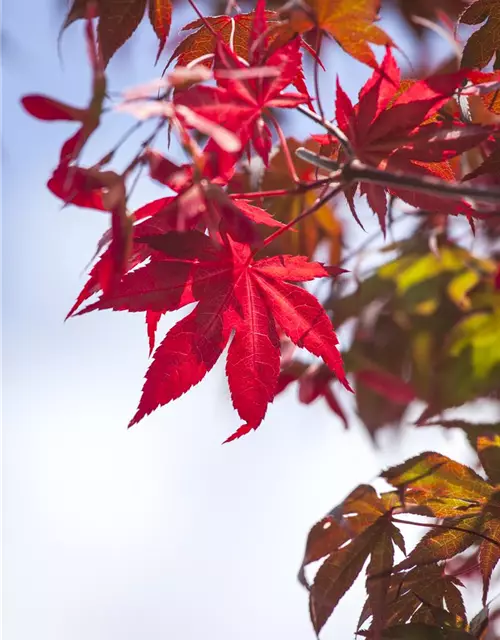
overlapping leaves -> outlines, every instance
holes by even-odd
[[[228,3],[225,15],[203,17],[193,2],[199,18],[182,29],[190,32],[171,54],[177,68],[145,89],[129,92],[119,108],[141,119],[155,119],[158,124],[123,171],[108,169],[121,143],[90,167],[80,164],[81,152],[110,106],[103,69],[117,50],[132,35],[146,12],[159,41],[159,57],[169,36],[172,8],[171,0],[74,0],[64,26],[84,17],[93,78],[92,98],[84,109],[42,95],[27,96],[22,104],[36,118],[79,123],[76,133],[64,143],[48,187],[63,203],[111,212],[111,227],[99,242],[94,267],[69,316],[105,309],[144,313],[152,359],[133,424],[201,382],[227,348],[226,372],[233,404],[243,423],[227,440],[238,438],[259,426],[275,396],[297,380],[300,400],[307,405],[321,397],[347,428],[351,419],[333,384],[349,388],[333,326],[354,318],[353,341],[343,355],[356,386],[356,410],[372,434],[384,424],[398,422],[414,399],[426,403],[417,424],[464,428],[488,478],[437,453],[424,453],[382,474],[395,490],[380,495],[364,484],[311,530],[300,577],[305,584],[309,564],[324,559],[310,587],[311,618],[317,633],[366,564],[366,599],[357,630],[368,638],[481,638],[488,612],[468,622],[457,577],[447,570],[446,562],[473,548],[477,555],[486,604],[491,577],[500,557],[500,439],[498,425],[440,419],[443,410],[479,398],[497,398],[500,387],[500,267],[497,259],[478,258],[450,237],[447,214],[464,214],[493,240],[498,206],[497,75],[472,72],[468,67],[484,67],[498,51],[498,8],[492,0],[474,0],[462,15],[461,23],[480,27],[466,43],[461,71],[414,80],[402,79],[389,36],[376,25],[380,8],[378,0],[291,0],[275,12],[261,0],[250,13],[239,13],[235,3]],[[418,208],[423,219],[412,239],[392,245],[398,256],[358,282],[355,292],[345,295],[342,283],[333,282],[331,299],[324,304],[305,284],[342,273],[343,230],[333,196],[344,191],[355,219],[359,219],[354,197],[358,187],[386,234],[390,195]],[[335,126],[304,106],[322,111],[307,89],[301,57],[306,49],[314,57],[316,86],[322,39],[332,38],[352,57],[374,68],[355,105],[337,83]],[[304,142],[301,159],[294,158],[299,142],[285,138],[276,113],[280,109],[297,109],[323,126],[328,135]],[[127,204],[138,174],[143,168],[167,194],[131,213]],[[429,530],[406,558],[399,515],[426,516]],[[167,132],[177,136],[187,158],[177,163],[151,147],[166,141]],[[155,347],[160,317],[192,305],[190,310]],[[236,188],[244,165],[265,167],[259,186]],[[470,100],[478,95],[488,109],[488,124],[472,115]],[[387,54],[379,65],[371,45],[385,45]],[[326,250],[331,266],[314,261],[314,254]],[[293,357],[295,347],[307,350],[313,361]],[[416,2],[413,11],[427,14],[429,4]],[[451,0],[438,4],[454,12],[457,4]],[[97,20],[98,48],[93,38],[93,21]],[[485,161],[470,163],[469,151]]]
[[[159,41],[158,58],[163,50],[170,30],[172,15],[172,7],[171,0],[73,0],[64,24],[64,29],[76,20],[91,16],[98,16],[98,37],[101,51],[106,65],[116,52],[133,34],[139,25],[147,10],[150,22]]]
[[[441,631],[455,631],[474,638],[478,622],[473,620],[469,626],[460,588],[462,584],[459,579],[446,573],[446,562],[471,547],[479,546],[479,561],[484,587],[483,601],[486,602],[491,575],[500,558],[500,505],[497,482],[499,478],[500,452],[498,436],[484,436],[478,443],[478,449],[488,480],[484,479],[471,469],[440,454],[426,452],[380,474],[396,490],[378,495],[371,486],[361,485],[328,515],[311,529],[299,578],[309,589],[312,620],[317,632],[321,629],[341,599],[354,582],[369,558],[366,573],[367,599],[358,624],[358,632],[370,638],[413,637],[446,637]],[[409,522],[408,514],[423,515],[436,520],[416,523],[430,528],[408,556],[398,524]],[[308,564],[324,559],[309,587],[303,572]],[[395,562],[395,551],[398,547],[405,557],[400,562]],[[427,630],[429,635],[417,636]]]
[[[452,406],[461,405],[476,398],[493,394],[500,384],[500,353],[498,349],[498,305],[500,301],[493,285],[494,262],[476,258],[464,249],[444,239],[440,240],[436,253],[430,251],[424,230],[421,226],[416,238],[401,244],[398,257],[384,265],[360,284],[356,291],[343,297],[336,294],[330,304],[335,322],[340,325],[351,317],[357,318],[352,345],[344,355],[347,368],[355,374],[357,411],[371,434],[384,425],[399,422],[413,397],[426,401],[428,417]]]
[[[166,313],[198,300],[198,306],[171,330],[157,349],[149,369],[138,410],[130,424],[134,424],[159,407],[178,397],[202,380],[218,360],[234,332],[229,349],[226,369],[234,406],[245,423],[228,439],[234,439],[258,427],[277,391],[279,368],[279,351],[278,328],[285,332],[293,342],[321,358],[347,387],[336,339],[331,322],[314,296],[288,282],[302,282],[331,275],[320,263],[309,263],[301,257],[284,256],[254,261],[249,246],[228,240],[222,248],[199,231],[181,233],[175,232],[143,238],[155,251],[149,263],[127,274],[110,295],[103,295],[99,301],[84,310],[107,309]]]

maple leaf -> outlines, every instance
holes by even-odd
[[[356,579],[367,559],[372,557],[368,566],[366,584],[369,600],[375,613],[377,629],[383,628],[386,595],[394,559],[394,543],[404,552],[404,542],[400,531],[391,521],[390,516],[393,505],[384,501],[370,485],[360,485],[339,505],[329,515],[314,526],[310,531],[299,578],[306,585],[304,570],[308,564],[327,557],[319,569],[309,590],[311,619],[317,634],[321,630],[341,599]]]
[[[424,568],[418,567],[406,572],[398,572],[389,577],[385,602],[385,623],[387,631],[406,622],[424,621],[433,624],[438,624],[444,613],[449,619],[454,617],[457,622],[465,623],[467,619],[463,600],[458,587],[462,585],[458,578],[445,574],[443,568],[436,564]],[[372,615],[372,604],[368,598],[363,608],[358,624],[357,632],[361,634],[360,629]],[[370,638],[374,629],[372,623],[365,635]],[[443,603],[448,608],[442,609]]]
[[[107,64],[116,51],[131,37],[139,25],[145,13],[147,0],[101,0],[99,7],[98,38],[100,47],[105,64]]]
[[[86,17],[91,10],[93,16],[98,16],[98,39],[103,58],[106,65],[119,48],[133,35],[143,18],[147,7],[150,21],[154,31],[160,41],[156,60],[161,54],[170,31],[172,7],[171,0],[73,0],[62,28],[65,29],[77,20]]]
[[[212,234],[225,230],[237,241],[251,244],[261,242],[261,237],[256,228],[256,224],[262,224],[272,227],[283,227],[282,223],[275,219],[264,210],[251,204],[242,198],[230,198],[218,183],[225,182],[219,178],[213,176],[211,164],[204,165],[202,176],[197,178],[197,171],[190,165],[179,166],[169,160],[156,151],[147,150],[144,156],[150,167],[150,176],[170,188],[179,195],[168,202],[161,214],[172,219],[172,229],[182,231],[193,228],[202,222],[203,229],[208,228]]]
[[[308,101],[308,95],[283,91],[293,82],[297,69],[301,64],[300,46],[298,41],[292,41],[271,54],[266,62],[267,66],[278,69],[278,75],[244,81],[235,77],[229,77],[225,80],[219,79],[219,87],[198,86],[178,93],[174,101],[177,104],[186,106],[204,118],[222,126],[238,135],[243,149],[251,142],[257,152],[267,165],[272,144],[272,134],[263,117],[273,108],[293,108]],[[217,51],[216,68],[234,71],[244,71],[249,68],[238,56],[225,45],[218,43]],[[210,142],[205,151],[211,150]],[[233,158],[235,162],[241,152]]]
[[[104,291],[109,291],[126,271],[132,248],[132,219],[128,214],[126,203],[126,189],[124,177],[112,171],[102,171],[98,168],[80,169],[76,175],[81,177],[80,190],[70,199],[73,204],[81,203],[81,206],[89,206],[91,202],[85,202],[85,197],[90,197],[91,201],[96,200],[99,207],[111,213],[111,230],[109,251],[110,263],[105,275],[101,273],[101,285]],[[73,167],[67,169],[63,166],[58,168],[69,177],[70,189],[74,188]],[[66,179],[61,179],[60,186],[66,185]],[[60,195],[70,195],[64,192]],[[54,193],[54,183],[52,189]]]
[[[461,64],[463,68],[482,68],[486,66],[495,54],[494,69],[500,69],[500,8],[498,4],[495,0],[476,0],[459,16],[459,23],[470,25],[478,25],[484,23],[468,40],[464,48],[462,58]]]
[[[255,224],[264,224],[274,227],[283,226],[263,210],[242,199],[228,197],[214,178],[212,183],[204,176],[199,182],[194,182],[194,171],[191,165],[178,166],[151,148],[144,153],[144,159],[149,165],[152,178],[172,189],[178,195],[157,199],[141,207],[130,216],[132,224],[128,264],[123,266],[124,272],[133,269],[151,255],[151,249],[140,240],[144,237],[176,230],[186,231],[196,227],[203,230],[209,227],[216,236],[220,230],[226,230],[235,237],[252,242],[260,242],[261,237],[255,229]],[[89,176],[88,168],[59,166],[48,183],[50,190],[65,202],[84,207],[106,210],[103,195],[102,185]],[[100,291],[111,278],[113,271],[111,251],[108,247],[93,267],[88,280],[67,316],[73,315],[83,302]],[[151,320],[147,322],[150,347],[153,343],[154,334],[153,327],[156,323]],[[97,254],[112,239],[112,235],[107,235],[98,248]],[[210,176],[210,165],[206,165],[206,176]]]
[[[394,100],[394,94],[400,91],[401,80],[399,68],[389,48],[381,65],[360,91],[358,104],[354,107],[341,86],[337,83],[336,116],[339,127],[348,139],[357,158],[369,165],[390,171],[423,176],[436,176],[437,168],[432,164],[450,159],[477,145],[488,137],[490,131],[487,127],[430,120],[437,111],[448,102],[465,77],[464,72],[436,76],[414,82]],[[449,213],[459,213],[469,210],[465,204],[447,201],[443,197],[432,196],[398,188],[391,188],[392,193],[411,205],[427,210],[443,210],[444,205]],[[387,212],[385,187],[361,182],[360,189],[362,195],[366,195],[368,203],[378,217],[381,227],[385,232],[385,220]],[[353,186],[346,193],[351,209],[356,217],[353,198],[357,187]]]
[[[175,229],[176,221],[167,216],[161,215],[171,202],[173,197],[165,197],[148,203],[136,211],[130,216],[133,224],[132,231],[132,247],[128,258],[127,271],[132,270],[151,256],[152,252],[149,246],[139,240],[144,236],[150,236],[156,234],[162,234]],[[85,301],[105,288],[105,283],[110,279],[113,266],[112,252],[109,245],[94,265],[87,281],[70,311],[67,313],[67,318],[71,317]],[[96,254],[110,242],[112,236],[106,232],[99,244]],[[150,344],[153,332],[149,327],[152,320],[148,324]]]
[[[215,55],[219,39],[233,49],[236,55],[248,61],[248,55],[251,44],[250,39],[255,12],[249,13],[241,13],[234,16],[225,15],[217,16],[208,16],[203,19],[198,19],[189,23],[183,27],[181,31],[195,31],[186,37],[179,43],[169,59],[168,64],[175,60],[177,65],[185,67],[190,65],[194,61],[200,58],[200,63],[210,67],[213,65]],[[272,12],[266,12],[267,20],[272,19],[276,14]]]
[[[281,15],[287,19],[286,28],[293,33],[304,33],[313,29],[318,29],[335,39],[342,48],[352,57],[374,68],[378,67],[376,59],[368,43],[393,46],[391,38],[381,29],[373,23],[378,19],[380,0],[292,0],[281,10]]]
[[[124,276],[111,295],[103,295],[100,300],[79,313],[102,309],[163,312],[177,309],[198,300],[197,308],[173,327],[156,350],[148,372],[137,412],[131,421],[130,426],[138,422],[146,415],[181,395],[203,379],[219,358],[234,332],[228,352],[226,370],[233,403],[244,423],[227,441],[237,438],[258,427],[276,393],[279,371],[279,350],[278,327],[285,332],[294,343],[323,359],[346,388],[350,388],[344,374],[335,334],[330,320],[316,298],[303,289],[287,282],[302,282],[331,275],[320,263],[309,262],[303,257],[283,256],[254,261],[249,246],[229,241],[224,247],[216,244],[207,236],[197,231],[183,233],[173,232],[147,238],[149,246],[165,255]]]
[[[277,16],[276,12],[264,10],[265,1],[259,0],[255,11],[248,13],[240,13],[234,16],[225,15],[200,18],[184,26],[183,31],[194,31],[178,44],[169,60],[167,66],[176,60],[176,66],[188,67],[196,61],[210,68],[214,65],[219,43],[224,43],[240,58],[255,65],[260,64],[268,64],[270,50],[265,41],[272,37],[272,31],[268,30],[271,25],[276,24]],[[298,60],[291,82],[299,92],[308,95],[303,72],[302,61]],[[300,47],[306,46],[302,40],[297,38]],[[287,43],[277,43],[277,48]],[[255,54],[261,53],[258,60]],[[309,97],[307,102],[311,105]],[[259,47],[254,48],[257,43]]]
[[[483,599],[485,603],[492,571],[500,559],[500,503],[498,490],[495,484],[500,466],[500,437],[485,437],[479,443],[480,458],[491,482],[484,480],[470,468],[437,453],[426,452],[382,473],[382,477],[399,490],[403,504],[418,507],[424,507],[429,513],[442,520],[441,526],[430,529],[405,560],[398,565],[396,569],[406,569],[450,559],[475,544],[479,543],[480,566],[483,578]]]
[[[157,62],[164,48],[170,31],[172,16],[172,7],[171,0],[149,0],[148,6],[149,12],[149,18],[152,26],[159,40],[158,53],[157,51],[156,62]]]

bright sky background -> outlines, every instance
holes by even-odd
[[[466,460],[467,452],[460,434],[410,430],[401,441],[390,432],[383,437],[384,452],[376,450],[355,421],[348,434],[321,403],[306,407],[297,403],[295,387],[275,401],[259,431],[227,446],[219,444],[240,424],[230,404],[222,361],[196,389],[127,432],[126,425],[135,410],[147,364],[147,344],[142,315],[98,313],[62,322],[85,279],[83,271],[109,218],[97,212],[62,207],[44,187],[62,142],[75,127],[45,124],[28,117],[18,106],[21,95],[39,91],[83,106],[90,93],[80,25],[72,27],[62,40],[63,64],[58,60],[56,40],[59,22],[42,1],[4,2],[3,27],[10,37],[4,44],[2,109],[3,188],[2,192],[3,262],[3,631],[5,640],[154,640],[165,639],[254,640],[264,638],[313,639],[308,616],[307,595],[295,579],[309,528],[359,483],[371,481],[382,467],[430,447]],[[157,76],[152,66],[155,44],[145,28],[126,52],[109,66],[113,88],[131,86]],[[358,589],[348,597],[325,631],[324,638],[352,638],[363,592]],[[336,53],[331,66],[352,94],[367,76],[367,70]],[[119,138],[123,120],[97,135],[103,150]],[[135,194],[135,205],[157,195],[152,187],[146,186]],[[181,23],[193,18],[187,10],[176,18]],[[326,96],[335,79],[330,76],[324,86]]]

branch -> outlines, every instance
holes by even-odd
[[[392,172],[370,167],[359,161],[355,160],[342,169],[343,177],[350,182],[357,181],[362,181],[395,188],[404,188],[456,200],[460,200],[467,197],[482,202],[500,203],[500,189],[489,187],[485,188],[481,187],[468,186],[458,182],[449,182],[429,176],[415,176],[401,172]]]
[[[343,180],[349,183],[358,182],[368,182],[391,188],[407,189],[455,200],[461,200],[466,197],[477,201],[500,204],[500,189],[492,187],[482,187],[468,186],[463,183],[455,182],[448,182],[439,178],[430,176],[418,176],[396,171],[383,170],[367,165],[354,158],[339,169],[339,163],[331,159],[301,147],[296,152],[297,156],[315,166],[327,171],[337,172],[333,180],[338,181],[338,173],[340,169]]]

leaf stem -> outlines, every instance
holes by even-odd
[[[316,55],[314,59],[314,83],[316,99],[320,116],[322,121],[326,121],[320,95],[319,72],[319,67],[320,53],[322,42],[322,32],[320,29],[316,29]]]
[[[201,21],[202,19],[202,21],[206,27],[216,39],[220,39],[218,35],[213,28],[206,18],[201,12],[195,3],[194,0],[188,0],[190,4],[198,16]]]
[[[229,194],[232,199],[256,199],[270,197],[275,197],[286,196],[295,194],[299,190],[295,189],[290,190],[284,189],[276,189],[278,190],[260,191],[243,193]]]
[[[285,158],[287,165],[289,171],[291,176],[294,183],[299,183],[300,181],[295,168],[285,136],[281,127],[279,123],[274,116],[270,115],[270,119],[273,124],[276,131],[278,135]]]
[[[275,232],[266,238],[262,246],[267,246],[279,236],[301,221],[306,217],[313,214],[322,207],[322,206],[345,188],[348,184],[341,182],[336,184],[336,186],[332,188],[324,195],[320,197],[307,209],[293,219],[286,225],[280,228]]]
[[[326,186],[328,186],[332,180],[329,176],[328,178],[322,178],[308,183],[300,182],[295,188],[289,189],[280,189],[264,191],[246,192],[235,193],[227,194],[233,199],[255,199],[271,197],[280,197],[300,194],[315,189]]]

